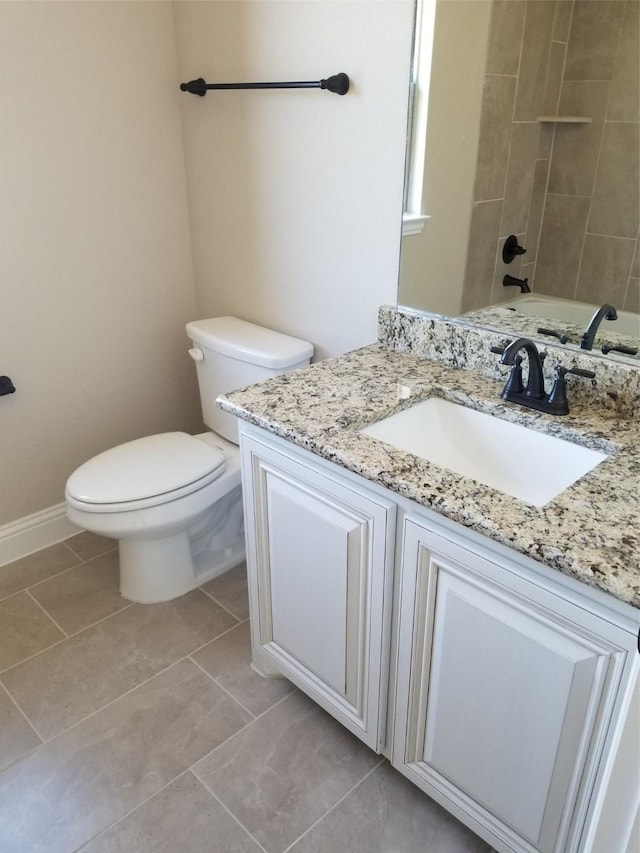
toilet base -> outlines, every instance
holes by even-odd
[[[120,592],[125,599],[138,603],[157,603],[174,599],[194,589],[198,584],[192,560],[190,542],[187,532],[183,531],[170,536],[152,540],[124,539],[119,540],[120,572]]]

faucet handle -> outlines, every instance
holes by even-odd
[[[586,378],[595,379],[595,374],[593,371],[576,368],[569,368],[559,365],[556,368],[556,378],[552,389],[547,399],[550,413],[555,414],[567,414],[569,410],[568,401],[566,391],[566,384],[565,375],[572,374]]]

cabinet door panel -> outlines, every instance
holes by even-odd
[[[385,733],[395,508],[394,504],[365,489],[356,488],[310,463],[306,464],[283,453],[267,439],[262,441],[242,436],[248,574],[250,590],[253,652],[256,667],[284,674],[373,749],[382,749]]]
[[[626,648],[617,645],[610,625],[595,618],[588,619],[578,608],[513,575],[509,570],[444,538],[423,525],[408,520],[405,527],[401,589],[396,722],[392,762],[413,781],[475,827],[488,829],[497,849],[566,853],[578,849],[581,821],[585,815],[607,729],[607,716],[613,705],[626,658]]]
[[[263,639],[273,641],[337,692],[355,702],[357,690],[357,673],[353,667],[357,650],[360,588],[359,579],[362,574],[362,561],[366,554],[361,520],[344,509],[332,505],[299,484],[271,474],[267,479],[271,608],[271,637]],[[349,631],[348,613],[355,617]]]
[[[560,816],[554,808],[553,788],[562,795],[568,788],[579,744],[572,735],[580,732],[587,718],[591,695],[602,690],[602,672],[598,678],[600,654],[590,645],[562,635],[554,625],[513,607],[457,577],[442,562],[438,566],[438,592],[435,613],[433,650],[423,752],[420,759],[529,840],[538,843],[542,838],[544,821],[552,810],[556,831]]]

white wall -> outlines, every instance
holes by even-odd
[[[191,318],[231,313],[311,340],[319,358],[374,341],[378,305],[395,301],[399,247],[406,104],[412,20],[412,0],[292,0],[179,2],[88,0],[83,2],[2,0],[0,10],[0,373],[12,377],[18,393],[0,399],[0,527],[62,502],[65,479],[78,464],[107,447],[154,431],[201,428],[195,373],[185,350],[184,323]],[[179,92],[178,81],[200,76],[213,80],[317,79],[341,71],[352,76],[353,89],[345,98],[318,90],[216,93],[200,98]]]
[[[312,341],[320,358],[375,341],[378,306],[396,300],[412,20],[411,0],[324,1],[284,0],[245,2],[184,2],[175,3],[179,71],[183,81],[203,76],[208,82],[315,80],[343,71],[352,79],[352,90],[344,97],[317,90],[211,92],[202,98],[185,93],[182,103],[186,166],[196,281],[200,308],[204,315],[233,314]]]
[[[427,138],[422,212],[430,215],[422,234],[403,237],[398,301],[401,305],[455,317],[461,312],[479,138],[482,97],[491,8],[491,0],[437,0],[432,72],[430,83]]]
[[[108,446],[154,431],[193,427],[199,424],[196,384],[184,333],[184,322],[197,316],[190,255],[172,11],[170,2],[6,2],[0,2],[0,372],[12,377],[18,392],[0,399],[0,525],[63,501],[66,476],[81,462]]]

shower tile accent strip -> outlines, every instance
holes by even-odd
[[[640,609],[640,580],[638,522],[640,503],[640,422],[629,415],[638,411],[638,372],[597,359],[598,381],[590,394],[578,394],[578,382],[570,389],[571,413],[557,418],[500,401],[505,376],[489,346],[501,342],[500,334],[456,326],[437,319],[421,320],[383,308],[381,312],[381,337],[384,341],[220,397],[221,408],[497,542]],[[433,395],[437,395],[612,454],[596,468],[543,507],[537,508],[359,433],[360,428]],[[580,354],[572,354],[579,366],[588,366]]]

